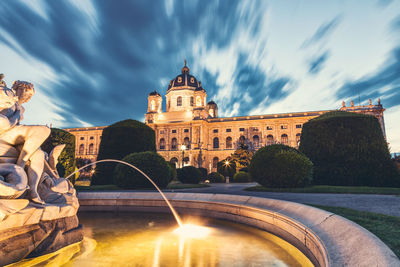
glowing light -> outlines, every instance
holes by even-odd
[[[175,229],[173,232],[181,237],[186,238],[190,238],[199,239],[207,237],[210,232],[210,228],[202,226],[200,226],[192,224],[183,224],[183,225]]]
[[[229,165],[229,161],[227,159],[225,162],[226,167],[227,166]]]
[[[185,150],[186,148],[186,146],[185,145],[181,145],[181,150]]]

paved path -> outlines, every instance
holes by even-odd
[[[314,204],[330,206],[344,207],[362,211],[367,211],[389,215],[400,217],[400,197],[392,195],[351,194],[346,194],[296,193],[261,192],[245,191],[243,189],[257,184],[254,183],[249,183],[245,184],[213,184],[209,187],[188,189],[170,190],[165,191],[207,193],[230,194],[245,195],[253,196],[284,200],[307,204]]]

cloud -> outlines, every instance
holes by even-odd
[[[320,26],[312,36],[304,41],[302,45],[303,48],[309,47],[309,46],[319,42],[327,38],[336,28],[342,20],[342,15],[338,15],[330,21],[321,25]]]
[[[312,59],[309,63],[309,73],[314,74],[318,74],[321,70],[323,68],[324,64],[330,55],[329,51],[325,51],[325,52],[318,56]]]

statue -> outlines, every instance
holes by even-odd
[[[21,124],[24,112],[23,104],[29,101],[35,92],[33,84],[28,82],[20,81],[14,82],[10,90],[2,80],[5,75],[0,75],[0,241],[4,232],[7,237],[0,246],[0,266],[19,260],[28,255],[40,255],[79,241],[83,239],[76,214],[79,204],[74,187],[68,180],[59,177],[56,168],[58,157],[66,145],[56,146],[49,155],[39,148],[50,135],[50,129],[45,126],[34,125],[30,126]],[[13,243],[22,238],[17,231],[15,237],[5,233],[11,228],[24,227],[37,223],[43,227],[28,230],[38,237],[34,240],[28,239],[33,244],[16,249],[19,253],[8,253],[7,245]],[[49,237],[51,232],[57,235],[55,239]]]
[[[5,76],[2,72],[0,75],[0,86],[5,87],[6,87],[6,84],[4,80],[3,82],[3,80]]]

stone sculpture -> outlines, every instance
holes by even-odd
[[[66,179],[59,177],[56,168],[57,160],[65,145],[56,146],[48,156],[40,147],[50,134],[50,129],[45,126],[29,126],[20,124],[24,111],[22,104],[28,102],[35,93],[33,84],[22,81],[13,82],[12,89],[7,88],[2,75],[0,79],[0,266],[20,260],[27,256],[35,256],[54,251],[62,247],[79,241],[83,239],[76,214],[79,205],[73,185]]]

